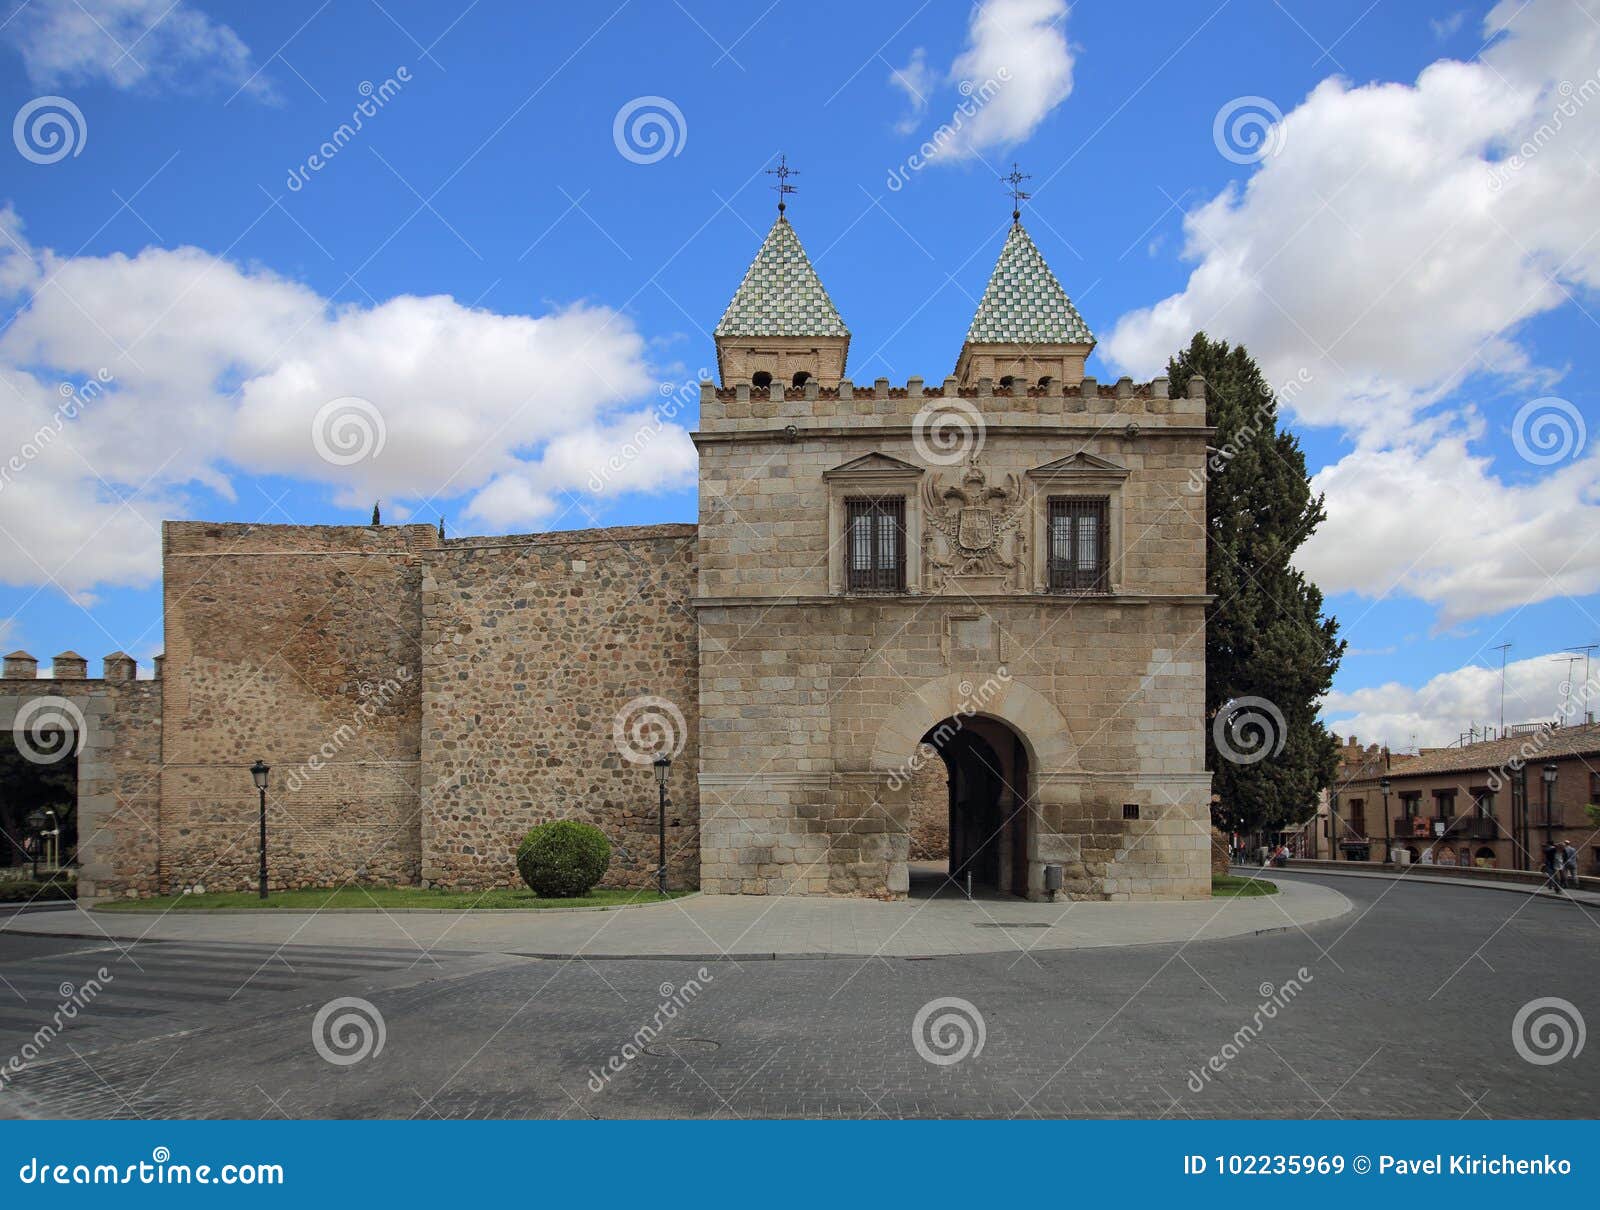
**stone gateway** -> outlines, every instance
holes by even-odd
[[[1205,442],[1203,383],[1172,399],[1165,379],[1101,385],[1083,371],[1095,339],[1019,220],[1012,225],[949,378],[856,384],[846,374],[850,334],[787,219],[780,213],[714,332],[720,381],[699,388],[699,523],[444,540],[432,526],[290,526],[169,522],[164,529],[165,656],[149,682],[118,652],[97,680],[68,652],[46,680],[22,651],[6,659],[0,726],[46,696],[66,703],[79,734],[81,894],[88,898],[254,887],[257,797],[248,770],[258,757],[270,764],[269,827],[273,887],[402,882],[463,889],[515,885],[514,846],[532,823],[566,816],[599,824],[614,844],[609,885],[648,886],[656,868],[656,755],[671,755],[666,826],[669,881],[718,893],[905,895],[913,859],[946,858],[959,880],[1030,898],[1155,899],[1209,896],[1209,777],[1204,768]]]

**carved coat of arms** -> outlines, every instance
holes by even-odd
[[[938,477],[929,475],[924,485],[925,524],[924,537],[925,560],[935,589],[954,578],[1019,578],[1025,574],[1021,484],[1017,474],[1007,474],[1002,482],[990,485],[987,473],[972,460],[957,482],[943,487]]]

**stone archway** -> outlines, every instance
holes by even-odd
[[[889,887],[905,892],[910,884],[907,856],[911,829],[911,785],[929,760],[945,762],[949,775],[949,875],[964,888],[966,874],[972,873],[974,885],[1031,898],[1042,897],[1044,861],[1058,859],[1061,780],[1079,771],[1076,749],[1062,714],[1040,692],[1002,673],[983,678],[954,675],[927,681],[901,699],[875,733],[869,768],[885,780],[882,801],[889,811],[892,831],[904,831],[906,843],[890,856]],[[969,740],[981,740],[989,755],[967,751]],[[970,792],[974,800],[958,804],[958,796]]]
[[[1038,691],[1008,675],[992,674],[984,679],[954,674],[926,682],[903,698],[876,731],[870,758],[871,769],[889,774],[904,766],[923,736],[943,719],[987,715],[1006,723],[1022,738],[1035,771],[1062,772],[1078,769],[1076,748],[1066,721],[1053,704]]]

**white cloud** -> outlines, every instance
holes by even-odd
[[[1242,186],[1232,185],[1185,217],[1185,256],[1196,265],[1183,290],[1120,319],[1100,349],[1117,369],[1146,376],[1199,330],[1246,345],[1275,384],[1310,378],[1291,405],[1300,421],[1345,428],[1357,450],[1317,477],[1328,494],[1329,522],[1304,551],[1303,566],[1327,588],[1382,593],[1393,584],[1441,605],[1446,622],[1600,584],[1600,549],[1578,546],[1593,521],[1600,466],[1593,456],[1554,468],[1544,483],[1513,487],[1469,451],[1461,434],[1470,412],[1426,416],[1474,374],[1491,373],[1533,395],[1548,393],[1558,372],[1538,366],[1517,327],[1600,285],[1600,239],[1595,238],[1593,166],[1600,156],[1600,0],[1505,0],[1485,18],[1485,37],[1505,29],[1476,62],[1439,60],[1409,85],[1325,80],[1284,117],[1275,146]]]
[[[1499,729],[1501,672],[1497,664],[1468,666],[1439,674],[1418,687],[1394,682],[1352,692],[1330,694],[1324,705],[1324,715],[1334,719],[1328,725],[1342,736],[1355,735],[1363,745],[1377,741],[1399,752],[1452,744],[1471,727]],[[1509,724],[1552,720],[1567,706],[1570,722],[1582,722],[1584,664],[1581,657],[1570,667],[1557,651],[1508,662],[1505,673],[1505,721]],[[1600,664],[1594,664],[1590,672],[1600,671]]]
[[[681,424],[658,423],[645,453],[592,484],[590,477],[650,419],[637,401],[656,392],[643,339],[626,316],[599,305],[579,304],[534,317],[471,309],[446,296],[402,296],[369,306],[336,305],[306,287],[262,269],[247,269],[193,247],[69,259],[29,247],[14,214],[0,211],[8,252],[0,254],[0,282],[12,282],[21,310],[0,339],[0,392],[15,398],[0,414],[0,461],[21,454],[21,462],[0,468],[0,583],[57,585],[76,593],[98,584],[149,584],[159,572],[159,519],[189,515],[193,484],[230,495],[236,472],[269,472],[331,485],[337,503],[362,511],[381,498],[394,518],[422,499],[468,496],[468,513],[501,528],[551,520],[558,493],[598,495],[685,487],[694,481],[695,453]],[[314,426],[330,401],[357,396],[382,444],[342,445],[340,432]],[[59,383],[79,384],[99,377],[110,385],[61,424]]]
[[[1600,590],[1600,450],[1526,485],[1509,484],[1492,475],[1488,458],[1472,453],[1466,432],[1441,436],[1430,445],[1360,449],[1313,477],[1313,490],[1326,493],[1327,519],[1300,550],[1297,562],[1327,592],[1353,591],[1372,598],[1399,591],[1438,606],[1441,626],[1558,596],[1576,596]]]
[[[1263,162],[1242,188],[1233,185],[1186,216],[1184,255],[1198,264],[1182,292],[1120,318],[1102,349],[1120,368],[1159,366],[1198,329],[1246,342],[1274,383],[1308,370],[1319,386],[1295,402],[1298,415],[1313,423],[1392,429],[1479,370],[1524,373],[1529,357],[1508,333],[1519,323],[1567,301],[1554,269],[1570,284],[1600,284],[1600,245],[1591,242],[1581,157],[1600,151],[1600,127],[1557,141],[1496,190],[1490,157],[1505,143],[1520,141],[1559,98],[1554,89],[1565,70],[1600,65],[1600,29],[1571,14],[1575,52],[1529,78],[1513,65],[1503,43],[1488,52],[1498,63],[1433,63],[1412,86],[1379,83],[1358,88],[1327,79],[1283,119],[1279,151]],[[1549,18],[1552,10],[1534,6],[1523,19]]]
[[[1429,25],[1435,37],[1440,40],[1445,40],[1453,36],[1463,28],[1470,14],[1467,10],[1457,10],[1442,18],[1433,18],[1429,20]]]
[[[242,87],[260,97],[271,95],[265,76],[257,75],[249,48],[231,28],[176,0],[33,0],[14,8],[3,35],[21,54],[30,82],[42,88],[102,82],[120,90],[154,84],[189,88],[211,86]]]
[[[896,133],[911,134],[917,127],[920,118],[927,108],[929,95],[935,86],[934,76],[927,63],[925,48],[919,47],[913,51],[910,61],[904,67],[892,69],[888,78],[890,83],[904,92],[910,105],[909,114],[895,125]]]
[[[1072,91],[1075,59],[1063,29],[1068,10],[1067,0],[987,0],[972,9],[966,44],[947,72],[947,82],[958,86],[960,110],[940,129],[934,160],[948,162],[970,159],[988,150],[1024,142]],[[904,133],[914,129],[934,81],[919,48],[908,67],[892,73],[889,80],[914,98],[914,110],[898,128]]]

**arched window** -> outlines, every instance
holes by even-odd
[[[1048,374],[1038,379],[1037,386],[1042,389],[1048,388],[1051,382],[1051,378]]]
[[[752,377],[752,385],[759,388],[766,388],[770,386],[772,381],[772,374],[767,371],[756,371]]]
[[[1014,380],[1013,376],[1008,375],[1000,378],[999,382],[999,386],[1005,389],[1009,389],[1012,387]]]
[[[811,376],[809,372],[803,370],[795,372],[792,378],[792,385],[797,388],[802,387],[810,380]]]

